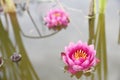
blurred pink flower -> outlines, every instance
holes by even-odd
[[[69,15],[62,10],[60,9],[54,9],[56,10],[51,10],[49,11],[44,19],[45,22],[47,27],[50,29],[51,28],[55,29],[60,28],[66,28],[69,22],[68,16]]]
[[[79,40],[77,44],[75,44],[72,42],[69,44],[70,45],[65,47],[65,52],[62,52],[61,55],[63,60],[66,65],[67,65],[68,69],[67,68],[68,72],[69,72],[73,74],[74,74],[80,71],[85,71],[90,70],[90,68],[94,67],[99,61],[100,60],[96,58],[96,51],[94,50],[94,46],[92,45],[88,45],[87,43],[83,43],[80,41]]]

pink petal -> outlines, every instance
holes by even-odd
[[[82,43],[83,42],[79,40],[77,44],[81,45]]]
[[[97,57],[96,60],[96,64],[100,62],[100,61]]]
[[[73,70],[78,71],[80,71],[84,68],[81,66],[77,65],[73,65]]]
[[[84,60],[82,59],[78,60],[76,60],[73,62],[77,65],[81,65],[79,64],[83,63]]]
[[[66,53],[71,51],[72,49],[73,51],[74,44],[75,43],[71,42],[68,47],[66,45],[65,50]]]
[[[60,21],[61,17],[57,17],[56,20],[59,21]]]
[[[89,54],[90,55],[96,56],[94,55],[96,55],[96,51],[91,49],[90,48],[88,52]]]
[[[90,63],[91,66],[94,66],[100,62],[101,61],[97,58],[94,58]]]
[[[90,48],[94,50],[94,45],[89,45]]]
[[[84,48],[85,46],[87,49],[88,45],[87,42],[82,43]]]
[[[44,19],[47,23],[48,21],[49,23],[50,19],[49,17],[45,17]]]
[[[69,51],[68,47],[66,45],[65,48],[64,48],[66,53],[70,52]]]
[[[65,15],[63,18],[62,16],[62,21],[66,21],[67,19],[67,17]]]
[[[90,54],[90,58],[89,59],[90,61],[94,59],[95,56],[92,54]]]
[[[93,53],[94,57],[96,55],[96,51],[94,49]]]
[[[52,25],[48,23],[45,25],[50,28],[52,27]]]
[[[63,62],[67,65],[68,65],[67,58],[66,59],[66,55],[63,51],[61,54],[61,55]]]
[[[89,65],[89,60],[85,60],[81,65],[81,66],[86,67],[87,67],[88,63]]]
[[[56,24],[56,20],[54,19],[51,20],[52,24]]]
[[[68,63],[71,67],[72,66],[75,64],[68,56],[67,58]]]
[[[71,48],[73,48],[75,44],[72,42],[70,42],[68,47]]]
[[[96,64],[95,59],[93,59],[90,63],[89,65],[91,66],[95,66]]]
[[[73,70],[71,67],[68,67],[68,72],[72,73],[70,74],[74,74],[78,71]]]

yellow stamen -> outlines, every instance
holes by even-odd
[[[77,50],[74,55],[75,59],[77,59],[77,60],[81,58],[86,59],[87,55],[84,51],[81,50]]]
[[[54,14],[56,17],[60,16],[60,13],[56,13]]]

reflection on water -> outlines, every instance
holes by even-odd
[[[98,21],[97,26],[97,28],[95,36],[95,47],[97,52],[97,56],[100,60],[100,64],[98,64],[97,71],[98,76],[98,80],[107,80],[107,55],[106,44],[106,40],[105,25],[105,15],[103,13],[99,13]]]
[[[95,23],[95,19],[94,15],[93,17],[89,19],[89,36],[88,43],[91,44],[95,44],[96,52],[98,58],[100,59],[100,63],[97,65],[95,74],[93,74],[91,78],[93,80],[97,80],[95,79],[100,80],[107,80],[107,54],[106,45],[106,41],[105,26],[105,17],[103,13],[99,13],[97,26],[96,30],[96,34],[95,31],[95,26],[94,28]]]
[[[108,70],[107,65],[107,55],[106,44],[106,40],[105,25],[105,16],[104,14],[106,6],[106,0],[104,1],[100,0],[102,1],[99,0],[99,12],[97,25],[96,32],[95,34],[94,32],[95,26],[94,28],[95,23],[95,19],[94,16],[96,15],[92,16],[93,17],[89,19],[89,38],[88,43],[90,44],[94,44],[95,46],[97,56],[100,60],[100,62],[96,68],[96,70],[95,74],[93,74],[91,78],[93,80],[97,80],[95,79],[100,80],[107,80],[107,75],[108,71],[107,68]]]
[[[114,17],[110,20],[108,17],[115,16],[115,9],[111,9],[115,7],[119,7],[113,3],[112,2],[107,10],[107,15],[103,14],[104,13],[99,13],[98,18],[97,26],[95,26],[95,22],[97,18],[95,18],[96,15],[92,16],[88,21],[89,27],[86,26],[83,19],[80,15],[76,14],[71,10],[70,11],[68,6],[68,8],[66,8],[68,12],[72,14],[73,17],[69,16],[73,19],[72,23],[74,23],[78,26],[79,26],[76,31],[74,26],[70,24],[70,27],[64,31],[64,30],[57,34],[52,37],[50,37],[49,36],[49,31],[50,33],[51,34],[56,32],[54,31],[52,32],[46,29],[44,25],[44,29],[40,29],[43,28],[42,20],[36,20],[36,17],[33,15],[38,13],[34,11],[38,10],[30,11],[32,8],[27,11],[28,10],[23,11],[28,14],[23,14],[16,17],[16,14],[9,14],[10,20],[10,22],[7,21],[8,15],[6,17],[6,23],[12,23],[12,31],[14,32],[14,36],[16,44],[14,45],[11,40],[12,36],[11,38],[9,35],[8,29],[4,28],[8,25],[4,26],[3,23],[5,23],[0,20],[0,54],[4,60],[4,64],[0,69],[0,80],[38,80],[40,76],[43,80],[71,80],[69,79],[75,80],[76,78],[80,78],[81,73],[77,74],[76,77],[75,77],[71,78],[68,74],[65,73],[60,69],[57,67],[63,67],[62,61],[59,58],[59,54],[58,54],[69,41],[78,41],[78,39],[85,40],[87,40],[87,29],[89,30],[88,33],[89,36],[88,41],[89,44],[95,44],[95,47],[97,52],[97,56],[100,60],[100,62],[96,67],[94,72],[90,75],[86,74],[87,75],[83,77],[80,79],[91,80],[113,80],[113,79],[117,80],[119,77],[119,67],[120,65],[118,61],[119,61],[119,47],[114,44],[116,44],[117,39],[119,44],[120,42],[120,25],[119,28],[119,33],[116,33],[118,29],[118,28],[113,25],[116,24],[117,20],[116,21]],[[34,28],[36,24],[39,29],[36,28],[35,30],[39,32],[45,32],[42,30],[46,30],[44,35],[41,33],[37,36],[28,35],[26,34],[28,30],[32,25],[30,24],[33,24]],[[18,64],[14,63],[10,60],[10,56],[15,52],[19,52],[22,56],[22,59]],[[29,59],[28,58],[27,54],[29,54],[25,51],[29,51],[29,53],[33,55],[30,57],[33,62],[33,64],[38,73],[39,76],[38,77],[36,72],[35,72]],[[45,7],[47,8],[44,9],[48,9],[46,5],[46,4],[42,5],[41,1],[39,4],[40,10],[39,9],[41,15],[45,11],[41,9]],[[81,31],[82,34],[78,34],[77,31]],[[75,6],[80,7],[82,6],[76,6],[79,4],[75,3]],[[29,19],[25,17],[28,16],[30,20],[30,21],[27,20]],[[25,50],[24,46],[26,43],[26,50]],[[105,22],[105,16],[106,18],[107,16],[106,23]],[[114,2],[116,0],[109,0]],[[106,44],[106,38],[108,39]],[[37,53],[37,56],[33,54]],[[108,75],[108,71],[110,75],[109,77]],[[22,35],[25,36],[21,38]],[[65,0],[62,2],[66,1],[68,0]],[[40,23],[40,27],[39,24],[36,23]],[[34,31],[33,29],[33,33],[35,33]],[[50,38],[46,38],[44,37],[48,37]],[[39,7],[37,6],[38,7],[33,7],[35,8]],[[85,10],[87,11],[86,7]],[[29,15],[29,10],[30,12],[30,14]],[[107,24],[107,26],[104,25]],[[25,42],[25,44],[22,43]],[[72,4],[71,2],[70,5]],[[83,4],[82,2],[81,5]],[[112,8],[111,7],[112,4]]]
[[[27,4],[29,3],[25,2],[27,3],[23,2],[23,4],[21,3],[18,4],[17,2],[16,6],[17,10],[17,14],[20,14],[21,17],[23,17],[24,13],[28,13],[27,14],[29,17],[34,27],[36,32],[37,32],[38,36],[33,36],[25,34],[23,30],[22,32],[22,28],[21,31],[23,36],[27,38],[34,39],[39,39],[49,37],[53,35],[54,35],[60,31],[58,30],[59,31],[54,31],[48,34],[43,35],[41,31],[40,32],[39,27],[43,26],[44,28],[45,26],[43,22],[43,17],[45,16],[40,16],[41,20],[40,18],[41,25],[37,25],[37,24],[32,14],[32,11],[29,9]],[[29,25],[28,24],[28,26],[29,26]]]
[[[37,25],[32,16],[29,10],[26,10],[26,11],[28,14],[34,26],[34,27],[36,30],[39,36],[33,36],[27,35],[21,30],[22,33],[24,37],[32,39],[37,39],[49,37],[59,32],[59,30],[57,31],[55,31],[51,33],[46,35],[42,35],[41,32],[38,27],[40,26],[37,26]],[[44,24],[41,25],[44,26]],[[41,21],[42,23],[42,20]]]
[[[14,54],[15,50],[15,49],[13,45],[12,44],[12,43],[9,38],[8,35],[7,31],[5,30],[2,24],[1,19],[0,21],[0,40],[1,44],[0,47],[1,45],[0,49],[2,57],[3,58],[5,59],[4,64],[2,67],[2,71],[0,76],[2,76],[0,78],[3,80],[12,79],[12,78],[16,73],[14,72],[18,71],[16,69],[17,65],[12,63],[9,59],[13,52]]]
[[[16,44],[16,46],[13,45],[8,35],[8,33],[4,28],[2,23],[0,20],[0,31],[1,47],[1,52],[2,56],[4,59],[4,64],[2,68],[2,72],[1,77],[2,80],[39,80],[39,79],[36,73],[33,68],[31,63],[30,62],[29,57],[28,59],[27,53],[22,42],[22,39],[21,38],[19,25],[17,21],[17,18],[15,13],[11,13],[9,14],[13,28],[15,38]],[[22,59],[18,64],[18,66],[15,62],[14,64],[11,60],[9,60],[11,55],[15,53],[16,51],[16,50],[22,55]]]
[[[119,12],[119,29],[118,40],[118,44],[120,44],[120,10]]]

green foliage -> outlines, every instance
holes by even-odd
[[[12,43],[7,31],[5,30],[1,20],[0,21],[0,39],[1,45],[0,50],[3,58],[5,58],[4,60],[4,64],[1,70],[2,70],[1,72],[3,76],[0,76],[0,80],[39,80],[39,78],[36,73],[30,61],[28,55],[27,57],[27,53],[24,47],[20,33],[20,28],[17,18],[16,13],[10,13],[9,15],[13,29],[15,40],[17,46],[16,46],[15,48],[13,43]],[[10,60],[10,56],[16,52],[16,48],[17,47],[18,48],[18,52],[22,55],[22,60],[18,63],[13,62]]]
[[[95,45],[97,56],[100,60],[100,63],[97,68],[98,78],[98,80],[102,80],[102,78],[105,80],[107,80],[107,53],[106,44],[106,40],[105,25],[105,18],[104,14],[102,14],[100,13],[98,18],[97,31],[96,29],[95,40]]]
[[[105,12],[107,0],[99,0],[99,11],[100,13],[104,13]]]

